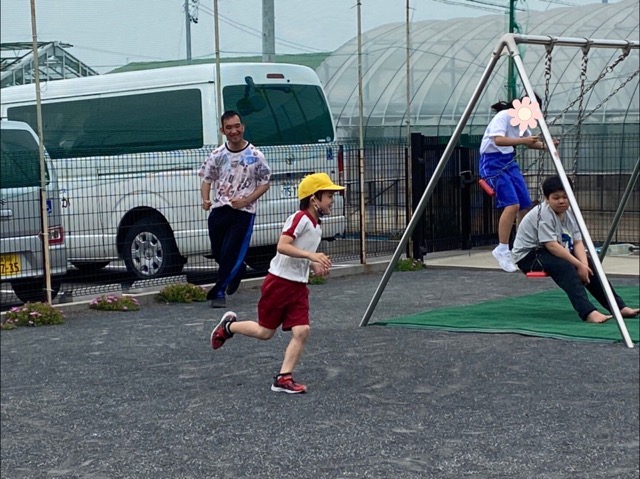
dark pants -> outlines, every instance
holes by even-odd
[[[542,247],[536,251],[532,251],[516,264],[525,273],[533,271],[544,271],[552,278],[557,285],[565,291],[572,305],[582,320],[586,320],[587,316],[597,308],[589,301],[586,290],[588,290],[603,307],[610,311],[607,298],[602,283],[596,274],[590,275],[590,281],[588,285],[584,285],[579,277],[575,266],[569,262],[550,253],[546,248]],[[624,302],[611,287],[617,305],[621,309],[626,306]],[[595,267],[592,260],[588,258],[590,268],[595,273]]]
[[[212,256],[219,265],[217,281],[207,295],[208,299],[224,298],[226,288],[233,279],[240,271],[250,243],[254,223],[255,215],[247,212],[234,209],[229,206],[222,206],[211,210],[208,220],[208,228],[211,245]]]

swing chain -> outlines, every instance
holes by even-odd
[[[552,70],[552,53],[554,45],[551,43],[545,47],[546,51],[545,56],[544,79],[545,77],[543,107],[543,117],[546,118],[550,100],[550,86]],[[538,198],[540,204],[543,200],[542,182],[545,166],[545,159],[547,152],[546,148],[539,152],[538,159],[537,187],[538,191]],[[538,218],[539,223],[540,218]]]
[[[545,84],[543,106],[543,115],[546,119],[550,98],[550,91],[549,93],[551,77],[552,59],[553,42],[552,44],[546,45],[545,64],[545,69],[544,73],[545,79]]]
[[[604,69],[600,75],[587,87],[581,95],[576,98],[571,102],[555,117],[547,123],[550,126],[554,124],[561,118],[579,101],[581,101],[582,97],[595,87],[604,77],[613,71],[618,64],[625,60],[630,53],[630,48],[626,47],[615,61]],[[591,115],[590,113],[587,117]]]
[[[547,150],[546,148],[540,151],[537,160],[538,164],[537,177],[538,201],[537,208],[537,229],[539,230],[541,221],[542,207],[544,203],[544,195],[542,186],[545,167],[545,161]],[[545,85],[543,105],[543,118],[547,115],[550,98],[550,93],[549,91],[551,78],[552,58],[553,43],[546,45],[544,79],[545,77]],[[534,273],[535,265],[539,266],[541,271],[543,271],[543,266],[540,259],[540,242],[538,236],[536,240],[537,245],[535,252],[535,259],[528,274]]]
[[[589,60],[588,55],[590,46],[588,43],[583,49],[583,54],[580,75],[580,90],[577,117],[577,128],[574,152],[574,158],[572,170],[574,185],[576,184],[578,163],[580,153],[581,129],[583,120],[584,108],[583,103],[585,92],[585,86],[587,75],[587,69]]]
[[[640,75],[640,68],[632,74],[621,84],[606,97],[597,105],[588,114],[584,115],[583,120],[591,116],[600,108],[611,98],[614,96],[631,81],[637,76]]]

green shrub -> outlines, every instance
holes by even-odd
[[[92,309],[104,311],[137,311],[140,309],[138,301],[132,297],[127,296],[103,295],[91,301],[89,307]]]
[[[400,259],[396,265],[395,271],[418,271],[426,268],[426,265],[421,261],[414,259],[408,258]]]
[[[0,328],[4,330],[13,329],[20,326],[32,326],[32,327],[45,325],[62,324],[64,321],[64,316],[62,312],[47,303],[36,302],[34,303],[27,303],[23,306],[11,308],[6,314],[4,321],[0,324]]]
[[[158,301],[169,303],[182,303],[201,302],[206,301],[206,290],[202,287],[187,283],[185,284],[176,284],[165,287],[160,292],[158,296]]]
[[[323,276],[310,275],[308,283],[310,285],[319,285],[324,284],[327,282],[327,278]]]

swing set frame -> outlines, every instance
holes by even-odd
[[[548,49],[557,46],[578,47],[584,51],[593,48],[632,50],[640,50],[640,42],[636,41],[559,37],[536,35],[505,34],[500,39],[482,76],[471,97],[440,159],[392,257],[360,323],[361,327],[367,325],[388,282],[415,228],[423,215],[429,200],[466,125],[501,56],[510,55],[521,79],[527,96],[535,99],[535,93],[526,71],[518,48],[518,44],[543,45]],[[611,311],[612,311],[624,343],[629,349],[634,347],[627,329],[602,266],[601,259],[596,250],[557,150],[545,119],[541,118],[539,124],[552,161],[561,180],[581,231],[586,248],[594,263],[597,274],[603,285]],[[625,208],[621,203],[620,211]],[[624,201],[628,200],[625,195]]]

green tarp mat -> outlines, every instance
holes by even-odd
[[[567,340],[612,342],[623,341],[615,317],[603,324],[592,324],[581,321],[573,309],[567,297],[561,289],[531,295],[488,301],[468,306],[443,308],[371,323],[375,325],[429,329],[460,332],[495,333],[510,333]],[[640,302],[640,290],[636,287],[620,287],[615,290],[625,301],[628,306],[636,308]],[[639,318],[625,319],[627,330],[634,343],[639,343]],[[593,304],[598,306],[600,311],[606,312],[592,299]]]

